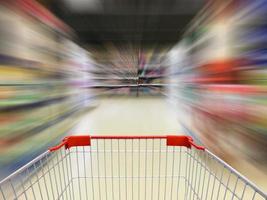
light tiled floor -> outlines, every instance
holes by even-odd
[[[98,100],[98,106],[87,114],[73,131],[73,134],[108,135],[119,135],[123,134],[134,135],[148,135],[155,134],[153,135],[178,134],[182,134],[180,125],[177,120],[176,113],[169,104],[163,97],[114,97],[112,98],[102,98]]]

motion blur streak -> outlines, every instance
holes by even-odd
[[[85,72],[90,66],[90,57],[87,51],[80,47],[72,41],[73,33],[70,28],[64,25],[59,20],[37,3],[28,1],[8,1],[0,5],[0,106],[0,177],[6,176],[6,172],[9,173],[42,152],[49,146],[58,141],[72,128],[84,111],[84,107],[87,105],[91,94],[83,92],[82,84],[87,81],[88,76]]]
[[[72,129],[94,104],[98,96],[130,95],[135,96],[165,96],[170,102],[185,133],[193,136],[199,142],[237,169],[267,192],[267,38],[267,0],[178,0],[138,1],[92,0],[84,0],[40,1],[43,5],[33,0],[12,0],[10,1],[1,1],[0,10],[0,178],[27,162],[61,139],[65,135],[70,134]],[[54,16],[44,5],[52,9],[62,20]]]
[[[176,105],[180,120],[188,132],[192,133],[204,144],[218,155],[266,189],[267,171],[267,75],[267,60],[267,1],[263,0],[253,1],[224,1],[210,2],[205,11],[192,22],[182,41],[177,44],[169,53],[168,59],[171,66],[170,71],[173,76],[170,79],[169,93],[172,100]]]

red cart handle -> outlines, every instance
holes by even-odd
[[[205,150],[204,146],[199,146],[195,144],[192,138],[193,137],[188,136],[178,135],[158,136],[95,136],[84,135],[80,136],[71,136],[65,137],[59,145],[49,148],[50,151],[55,151],[63,147],[64,145],[65,149],[70,149],[71,147],[84,146],[90,146],[91,144],[91,139],[166,139],[166,145],[169,146],[184,146],[188,148],[194,147],[197,149],[201,150]]]

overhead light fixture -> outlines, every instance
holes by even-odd
[[[97,12],[102,10],[102,8],[101,1],[97,0],[64,0],[64,1],[69,9],[74,12]]]

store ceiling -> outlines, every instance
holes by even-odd
[[[53,1],[51,7],[55,13],[75,30],[83,43],[90,44],[101,44],[109,42],[117,43],[121,43],[129,41],[145,43],[172,43],[178,41],[186,26],[193,18],[198,11],[202,8],[205,0],[63,0],[59,1]]]

